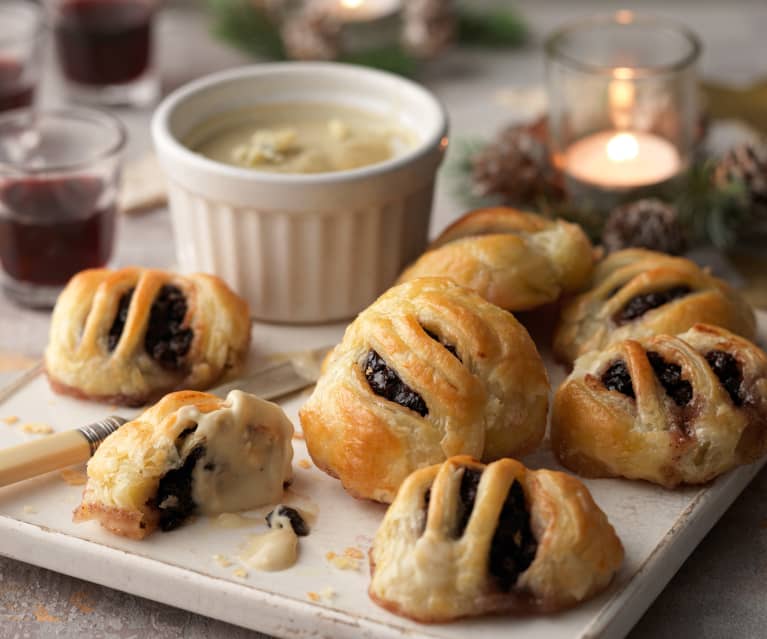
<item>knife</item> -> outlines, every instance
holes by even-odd
[[[33,441],[0,450],[0,487],[48,472],[87,461],[106,438],[129,420],[122,417],[113,415],[79,428],[58,433]],[[281,361],[271,363],[257,369],[246,377],[223,384],[207,391],[223,398],[232,390],[239,389],[256,395],[267,400],[274,400],[312,385],[318,380],[322,361],[331,348],[326,347],[294,354]],[[41,367],[35,366],[12,385],[14,391],[38,375]],[[0,393],[4,399],[7,393]]]

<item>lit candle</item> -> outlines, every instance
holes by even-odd
[[[654,134],[639,132],[604,131],[584,137],[571,145],[564,154],[564,170],[572,177],[580,181],[610,189],[624,189],[641,187],[663,182],[678,174],[681,168],[681,160],[677,149],[667,140]]]
[[[367,22],[377,20],[398,13],[401,9],[402,4],[401,0],[330,0],[327,4],[328,11],[343,22]]]
[[[402,27],[402,0],[319,0],[327,14],[339,22],[341,31],[341,47],[344,53],[356,53],[394,46],[398,43]]]

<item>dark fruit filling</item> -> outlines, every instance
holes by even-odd
[[[195,511],[196,505],[192,497],[192,474],[197,463],[205,453],[205,446],[198,446],[193,449],[184,461],[182,466],[166,473],[160,480],[157,494],[152,503],[161,510],[159,526],[165,532],[176,529]]]
[[[469,468],[465,468],[461,481],[459,493],[460,504],[460,508],[455,535],[456,538],[461,537],[465,530],[473,510],[474,504],[476,500],[478,485],[482,475],[481,471]]]
[[[160,290],[152,305],[144,343],[146,352],[161,366],[169,370],[177,370],[183,367],[183,359],[188,352],[193,338],[193,330],[183,327],[187,311],[186,298],[180,289],[171,285],[165,285]]]
[[[425,417],[428,413],[428,409],[422,397],[401,380],[397,373],[389,367],[386,363],[374,350],[370,350],[366,359],[364,373],[370,387],[374,393],[413,411]]]
[[[530,516],[526,506],[524,493],[521,484],[515,480],[512,484],[501,511],[498,524],[491,543],[489,563],[489,571],[497,580],[498,586],[502,591],[507,591],[513,587],[519,576],[530,566],[534,559],[537,551],[537,543],[533,535],[530,525]]]
[[[454,356],[460,361],[462,361],[460,357],[457,352],[456,346],[445,342],[440,339],[436,334],[432,332],[427,329],[424,329],[427,335],[433,339],[438,342]]]
[[[722,385],[728,393],[734,405],[738,406],[742,406],[744,402],[742,391],[742,374],[739,366],[735,358],[730,354],[724,351],[716,350],[707,353],[705,357],[709,365],[720,381]]]
[[[297,510],[287,506],[280,505],[274,510],[269,512],[265,519],[270,528],[274,528],[273,522],[273,518],[282,516],[288,519],[293,530],[297,536],[307,536],[310,530],[306,522]]]
[[[666,361],[657,353],[652,351],[648,351],[647,356],[656,376],[664,388],[666,392],[678,406],[685,406],[692,400],[692,387],[690,383],[682,378],[682,371],[680,366]]]
[[[650,310],[657,308],[679,298],[686,296],[691,292],[691,287],[684,285],[679,285],[666,290],[652,292],[636,296],[630,299],[627,303],[618,313],[615,317],[616,322],[620,324],[631,321],[643,315]]]
[[[617,391],[631,398],[635,398],[635,395],[631,378],[625,362],[620,360],[611,365],[602,376],[601,381],[608,390]]]
[[[110,352],[114,350],[118,344],[126,323],[134,289],[131,289],[122,296],[119,301],[116,315],[112,325],[109,330],[108,337],[108,349]]]

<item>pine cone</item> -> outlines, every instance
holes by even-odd
[[[497,141],[490,144],[472,158],[472,174],[475,193],[480,197],[495,194],[501,195],[510,203],[526,203],[543,194],[555,194],[558,189],[553,179],[548,159],[548,151],[546,141],[546,122],[543,118],[533,123],[508,127],[500,133]]]
[[[715,183],[721,188],[729,186],[736,183],[742,185],[752,214],[756,217],[767,218],[767,141],[757,144],[745,143],[731,149],[718,161],[714,173]]]
[[[340,24],[324,11],[307,9],[299,12],[287,19],[281,27],[281,36],[285,50],[289,58],[297,60],[334,60],[340,55]]]
[[[616,207],[608,216],[602,232],[602,243],[608,252],[611,252],[630,247],[639,247],[671,254],[681,254],[686,248],[687,242],[684,230],[678,219],[675,207],[657,199],[647,198]]]
[[[452,0],[409,0],[405,4],[403,40],[405,47],[414,55],[426,58],[434,57],[448,47],[455,39],[457,31],[457,17]]]

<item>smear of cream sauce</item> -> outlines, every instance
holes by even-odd
[[[242,547],[238,557],[245,565],[256,570],[265,571],[278,571],[287,569],[295,564],[298,556],[298,539],[287,517],[283,516],[275,516],[272,520],[273,529],[263,534],[250,535]]]

